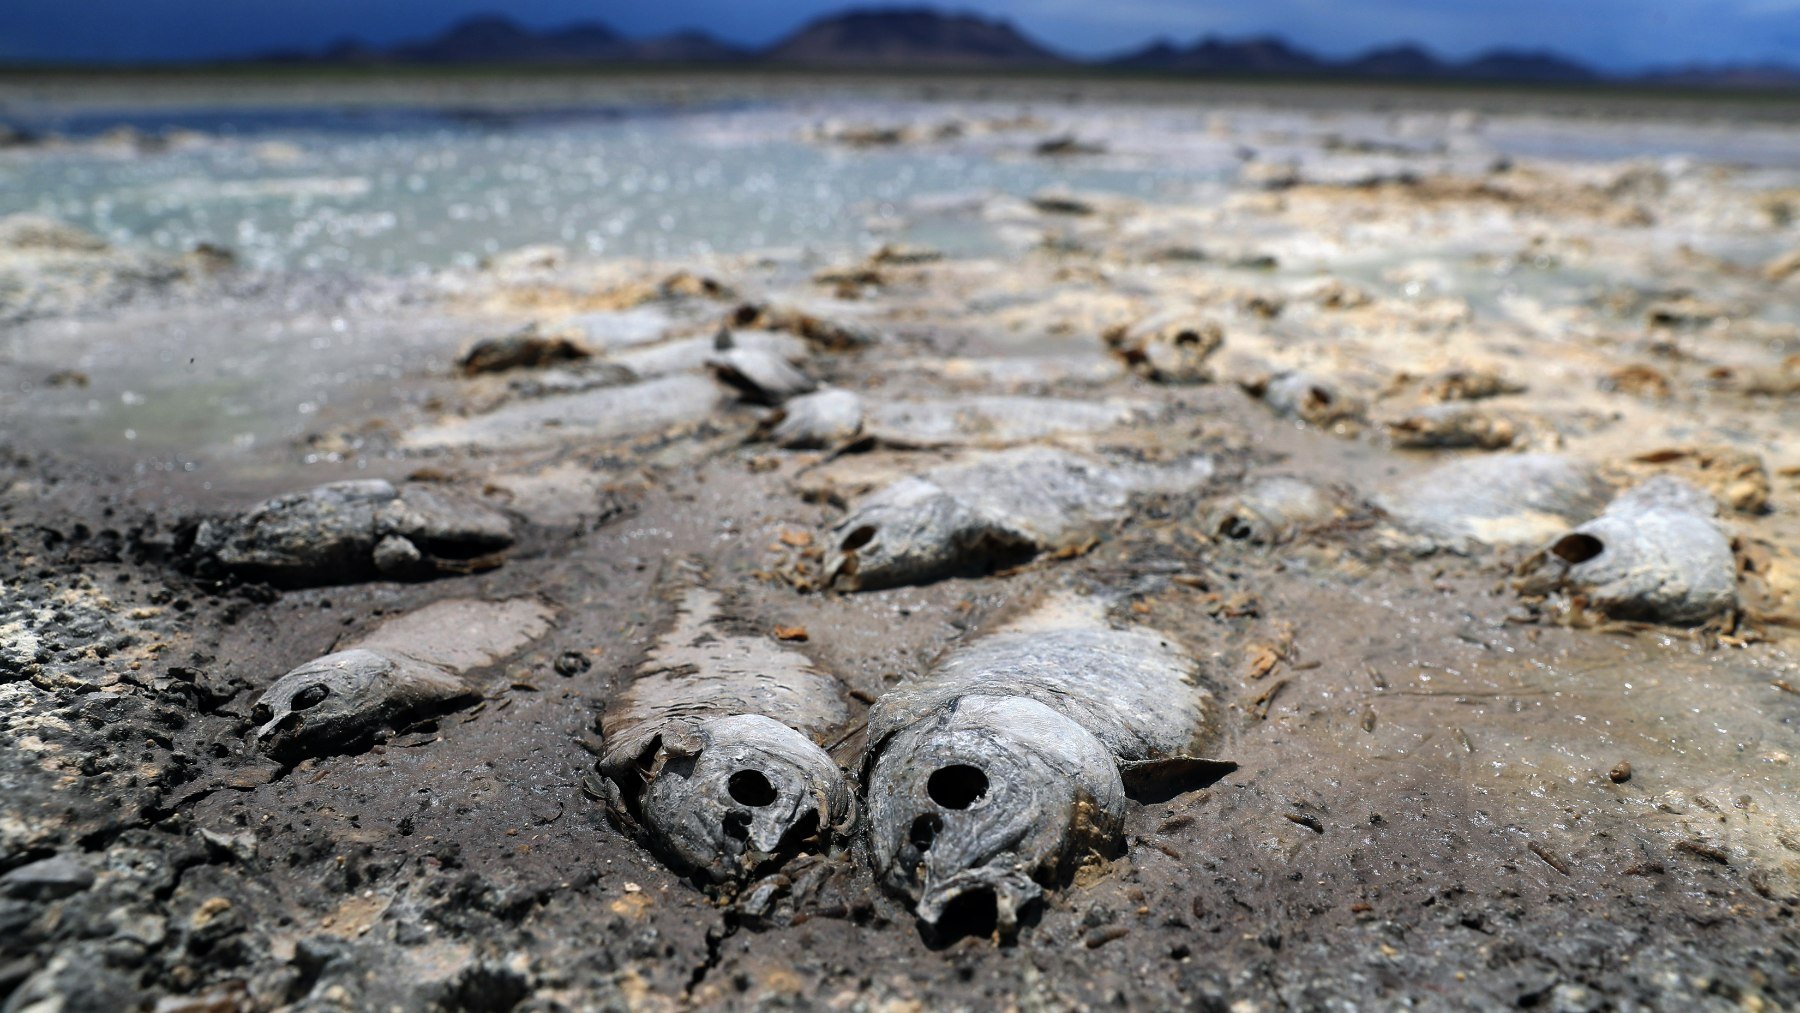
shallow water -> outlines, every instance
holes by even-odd
[[[871,152],[809,145],[799,138],[809,119],[790,110],[660,112],[596,110],[492,118],[401,109],[343,110],[221,112],[189,115],[115,113],[112,120],[173,139],[167,151],[141,155],[99,144],[48,156],[0,160],[0,214],[34,210],[95,230],[112,240],[183,252],[201,241],[231,248],[252,268],[400,272],[476,264],[483,256],[528,244],[558,243],[581,255],[669,259],[769,249],[851,249],[894,238],[930,243],[953,253],[986,254],[1002,249],[998,234],[954,200],[914,206],[921,196],[1028,194],[1054,186],[1153,197],[1165,185],[1222,178],[1223,164],[1187,163],[1149,170],[1040,159],[994,159],[982,144],[907,146]],[[79,136],[105,121],[90,117],[50,122]]]

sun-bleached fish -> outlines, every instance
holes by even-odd
[[[1198,457],[1172,466],[1116,465],[1091,456],[1047,448],[1023,448],[997,453],[904,478],[864,498],[832,531],[824,570],[833,586],[843,590],[868,590],[924,582],[1021,563],[1043,552],[1077,547],[1126,514],[1134,492],[1194,488],[1212,476],[1210,460]]]
[[[736,884],[769,871],[800,850],[825,847],[845,833],[855,818],[854,797],[843,771],[821,746],[843,734],[851,716],[842,685],[799,653],[725,616],[720,595],[696,580],[679,586],[676,620],[601,718],[604,747],[599,767],[611,815],[678,868],[712,884]]]
[[[911,901],[921,922],[934,930],[953,910],[980,911],[1006,933],[1016,928],[1020,913],[1048,887],[1064,882],[1081,864],[1118,853],[1129,791],[1157,791],[1217,778],[1231,766],[1200,758],[1216,733],[1217,709],[1196,660],[1173,640],[1149,628],[1113,624],[1096,600],[1057,596],[1025,617],[954,651],[925,676],[894,688],[870,711],[866,760],[869,853],[879,882]]]

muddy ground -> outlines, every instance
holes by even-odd
[[[1703,158],[1499,158],[1482,137],[1521,127],[1501,114],[1422,112],[1404,120],[1219,107],[1194,132],[1258,151],[1220,193],[1151,203],[1110,194],[985,195],[968,208],[1019,244],[1003,257],[749,255],[683,263],[594,262],[546,249],[411,280],[247,276],[224,265],[62,239],[17,241],[0,259],[0,377],[14,391],[0,476],[0,995],[11,1010],[434,1008],[480,1010],[772,1005],[881,1009],[1016,1007],[1778,1009],[1800,1005],[1800,667],[1792,647],[1800,521],[1800,190],[1793,176]],[[1119,853],[1095,857],[1016,938],[927,936],[902,902],[875,888],[855,847],[795,860],[783,899],[756,918],[677,875],[610,823],[592,788],[599,714],[670,621],[669,564],[699,558],[741,622],[775,631],[867,702],[1053,590],[1104,594],[1199,657],[1222,708],[1212,750],[1239,768],[1207,787],[1133,809]],[[1514,570],[1538,545],[1430,545],[1375,502],[1450,459],[1545,451],[1592,463],[1619,486],[1668,472],[1716,493],[1739,560],[1737,609],[1702,626],[1611,621],[1521,595]],[[846,507],[888,480],[1019,443],[1154,463],[1209,456],[1211,478],[1150,496],[1077,547],[918,586],[846,594],[822,588],[821,552]],[[496,567],[430,579],[280,588],[223,570],[194,549],[195,525],[275,494],[347,477],[407,478],[462,491],[509,513],[519,537]],[[281,674],[436,601],[526,599],[554,614],[545,632],[470,671],[481,701],[353,748],[279,761],[250,740],[256,701]],[[80,406],[117,398],[200,333],[263,342],[284,328],[409,341],[395,370],[234,457],[179,452],[194,415],[166,385],[171,432],[131,446],[90,437]],[[780,449],[761,435],[767,414],[695,365],[631,357],[720,327],[787,335],[810,376],[880,404],[936,404],[949,424],[821,450]],[[1205,518],[1248,477],[1297,474],[1336,490],[1344,509],[1272,547],[1226,537]],[[1223,345],[1176,383],[1108,349],[1107,329],[1175,308],[1217,328]],[[1070,132],[1120,159],[1169,157],[1169,136],[1128,130],[1136,111],[1036,106],[1018,149]],[[460,343],[526,326],[584,342],[590,360],[464,377],[451,364]],[[948,143],[931,104],[807,127],[806,142],[847,149]],[[1126,404],[1118,418],[1020,433],[1028,408],[970,409],[971,398],[998,395]],[[1413,417],[1446,398],[1484,446],[1420,447]],[[1303,370],[1331,401],[1284,415],[1254,393],[1282,370]],[[1451,370],[1505,379],[1495,397],[1459,400]],[[852,770],[863,743],[854,733],[831,746]]]

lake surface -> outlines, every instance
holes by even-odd
[[[805,141],[812,119],[797,111],[766,107],[669,111],[613,107],[507,114],[405,108],[113,111],[42,117],[26,125],[83,140],[61,152],[0,159],[0,214],[38,211],[87,227],[114,241],[182,252],[202,242],[228,247],[252,268],[405,272],[473,264],[492,253],[529,244],[556,243],[578,255],[668,259],[775,249],[849,249],[897,237],[971,255],[1001,249],[995,231],[965,213],[970,201],[996,194],[1025,196],[1053,186],[1154,198],[1162,188],[1222,178],[1232,165],[1229,157],[1149,169],[1028,156],[1043,127],[992,139],[857,150]],[[149,153],[113,133],[121,124],[158,143]],[[1012,147],[1021,157],[994,157]]]

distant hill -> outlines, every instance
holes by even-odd
[[[1582,82],[1596,80],[1600,76],[1593,69],[1553,53],[1538,51],[1493,50],[1452,68],[1455,76],[1472,79],[1547,82]]]
[[[1335,65],[1333,69],[1347,76],[1370,78],[1425,79],[1444,76],[1445,66],[1433,54],[1419,46],[1407,44],[1372,50],[1352,60]]]
[[[809,66],[902,68],[907,67],[1006,68],[1055,65],[1070,62],[1027,37],[1006,20],[992,20],[969,14],[947,14],[928,8],[852,10],[812,21],[759,55],[774,63]]]
[[[686,30],[667,35],[638,40],[632,43],[631,58],[636,60],[681,63],[698,63],[745,60],[753,56],[749,50],[728,44],[707,33],[697,30]]]
[[[1071,59],[1032,39],[1009,21],[919,7],[849,10],[812,21],[760,51],[733,45],[697,28],[655,38],[628,38],[605,24],[586,22],[537,31],[498,14],[462,20],[434,37],[383,49],[352,38],[338,41],[320,52],[265,54],[260,61],[344,64],[501,64],[598,65],[640,63],[685,65],[742,61],[791,66],[851,69],[1019,70],[1078,67],[1162,74],[1337,78],[1359,80],[1458,80],[1573,84],[1598,81],[1691,87],[1800,88],[1800,69],[1780,66],[1733,66],[1673,68],[1629,77],[1609,76],[1564,56],[1547,51],[1494,50],[1463,61],[1445,60],[1417,44],[1396,44],[1342,60],[1325,59],[1271,35],[1233,40],[1209,36],[1185,46],[1165,38],[1112,59],[1085,61]]]
[[[624,38],[605,25],[583,22],[545,33],[536,33],[503,16],[493,15],[473,18],[456,24],[438,37],[397,47],[390,55],[394,59],[410,62],[458,64],[479,63],[563,62],[601,61],[619,58],[628,44]]]
[[[1273,37],[1252,38],[1235,42],[1209,37],[1184,50],[1165,39],[1152,44],[1148,48],[1111,60],[1110,65],[1123,68],[1181,73],[1304,75],[1320,73],[1326,66],[1319,58],[1293,48],[1281,39]]]
[[[265,58],[289,63],[299,59],[330,63],[391,63],[469,65],[490,64],[598,64],[628,62],[691,63],[742,60],[753,55],[747,50],[724,42],[702,31],[692,30],[646,39],[631,39],[598,22],[584,22],[546,31],[533,31],[502,15],[484,15],[460,21],[434,37],[381,50],[354,39],[340,40],[317,55],[275,54]]]
[[[1496,50],[1461,63],[1443,61],[1421,46],[1403,45],[1376,49],[1352,59],[1333,62],[1294,47],[1277,37],[1258,37],[1232,41],[1210,36],[1185,49],[1165,39],[1106,62],[1109,67],[1173,73],[1286,76],[1326,76],[1365,79],[1417,80],[1452,79],[1534,82],[1572,82],[1596,80],[1599,75],[1589,68],[1551,53]]]

